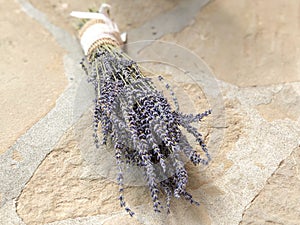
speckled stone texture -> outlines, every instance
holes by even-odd
[[[118,206],[118,186],[109,174],[114,166],[113,160],[92,147],[91,134],[91,117],[88,109],[90,92],[84,85],[84,75],[78,64],[82,54],[76,35],[76,20],[68,15],[73,10],[97,9],[100,1],[50,0],[28,0],[6,1],[0,0],[1,8],[0,61],[1,124],[0,141],[0,225],[20,224],[77,225],[81,224],[102,225],[125,224],[142,225],[195,225],[280,225],[300,225],[299,203],[300,199],[300,46],[299,13],[300,1],[223,0],[206,1],[194,0],[108,1],[112,6],[112,15],[122,31],[128,31],[128,40],[157,39],[177,44],[193,52],[204,60],[211,69],[204,71],[213,75],[218,88],[214,90],[206,90],[198,83],[178,76],[176,89],[184,110],[201,111],[210,106],[216,113],[203,124],[203,131],[213,157],[212,161],[207,168],[186,164],[189,174],[188,189],[201,204],[198,208],[181,199],[171,200],[171,215],[153,213],[148,187],[140,185],[127,184],[125,191],[126,200],[136,214],[132,219]],[[136,57],[150,58],[166,52],[159,52],[153,43],[142,46]],[[163,75],[168,79],[177,74],[176,70],[165,70]],[[170,55],[179,66],[181,58],[173,54],[170,47]],[[218,105],[211,104],[220,100]],[[186,61],[192,60],[186,56]]]
[[[53,38],[38,22],[31,19],[19,8],[18,4],[13,1],[9,4],[2,0],[0,12],[1,16],[1,22],[0,47],[1,53],[0,57],[1,61],[0,65],[1,77],[0,93],[1,97],[0,124],[1,128],[0,133],[0,154],[5,152],[14,142],[34,124],[48,113],[51,108],[55,105],[55,101],[65,88],[67,82],[64,74],[63,61],[63,51],[58,45]],[[46,52],[48,56],[44,56]]]

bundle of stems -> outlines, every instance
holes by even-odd
[[[93,85],[95,90],[94,127],[94,135],[96,147],[110,143],[113,147],[118,171],[117,180],[119,187],[119,198],[120,204],[132,217],[134,213],[127,205],[124,199],[124,184],[123,169],[126,164],[139,167],[144,173],[146,182],[149,187],[155,213],[160,212],[163,207],[161,203],[161,195],[165,192],[165,210],[170,213],[170,201],[172,197],[178,198],[182,197],[194,204],[199,205],[186,190],[188,179],[184,156],[195,165],[202,164],[207,165],[211,159],[202,136],[192,124],[200,121],[212,112],[209,110],[195,115],[179,112],[178,102],[169,84],[164,81],[163,77],[159,75],[159,80],[163,82],[173,97],[176,109],[173,109],[161,91],[157,90],[150,78],[146,77],[138,64],[129,57],[121,48],[117,38],[113,35],[109,38],[102,35],[100,39],[95,40],[87,49],[82,43],[86,56],[81,63],[88,77],[88,81]],[[192,135],[201,147],[204,156],[193,149],[187,138],[180,129],[184,129]],[[107,6],[101,7],[98,14],[109,18]],[[100,128],[104,138],[99,140],[97,132]],[[87,18],[98,17],[94,15]]]

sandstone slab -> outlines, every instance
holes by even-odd
[[[200,12],[191,26],[187,26],[183,31],[175,34],[170,34],[163,38],[164,40],[173,41],[192,50],[205,60],[214,71],[218,79],[240,86],[255,86],[277,84],[284,82],[294,82],[300,80],[299,65],[299,56],[300,52],[299,45],[300,41],[299,20],[299,1],[285,2],[278,0],[270,2],[257,0],[253,1],[245,0],[240,1],[230,0],[226,1],[216,0],[210,3]]]
[[[0,133],[0,155],[4,152],[15,142],[17,138],[28,130],[33,124],[46,115],[49,110],[55,106],[55,101],[65,88],[67,83],[64,73],[63,60],[63,50],[57,44],[52,36],[40,25],[26,15],[14,1],[7,2],[1,1],[2,6],[0,10],[1,18],[1,29],[6,32],[1,32],[0,37],[0,46],[1,52],[0,56],[1,62],[0,66],[1,76],[0,94],[1,98],[0,121],[1,128]]]
[[[0,224],[23,224],[22,220],[28,224],[117,224],[121,221],[137,224],[198,224],[298,224],[297,207],[299,192],[296,188],[299,182],[298,172],[300,129],[299,106],[298,53],[298,35],[295,22],[297,2],[291,4],[275,1],[272,6],[259,1],[242,1],[238,3],[231,1],[214,1],[205,8],[190,25],[180,32],[182,25],[173,29],[179,33],[166,35],[163,39],[178,43],[191,49],[206,60],[216,73],[217,77],[230,83],[216,80],[222,97],[224,115],[215,114],[213,118],[215,122],[222,122],[225,114],[226,123],[221,126],[211,127],[209,131],[222,130],[221,136],[206,134],[206,139],[211,143],[213,158],[212,163],[205,169],[187,164],[190,178],[188,189],[201,203],[201,207],[195,207],[180,199],[172,201],[170,216],[153,213],[148,190],[145,186],[128,186],[126,193],[130,205],[137,214],[132,221],[118,206],[117,187],[113,180],[100,176],[101,163],[113,166],[113,163],[95,155],[95,151],[80,148],[78,141],[89,136],[88,127],[88,119],[64,133],[81,116],[84,105],[74,114],[74,98],[77,99],[79,90],[72,86],[63,94],[52,111],[17,141],[13,147],[0,156],[0,176],[5,182],[0,183],[0,199],[2,203],[0,210]],[[60,45],[65,46],[70,53],[64,60],[68,77],[74,79],[74,83],[80,83],[79,67],[74,66],[81,53],[75,40],[47,21],[45,16],[33,8],[24,0],[19,0],[30,15],[46,27],[57,40]],[[54,19],[57,15],[64,16],[69,6],[64,3],[55,1],[56,5],[54,11],[50,8],[49,1],[45,3],[31,1],[51,16],[51,21],[64,27],[63,22]],[[189,101],[205,105],[208,101],[198,100],[208,97],[205,90],[199,91],[194,82],[179,86],[190,95]],[[174,5],[169,2],[160,9],[151,8],[157,13],[172,10]],[[143,26],[137,22],[134,28],[143,32]],[[271,18],[271,12],[278,12],[279,17]],[[221,143],[220,148],[214,148],[215,143]],[[92,146],[91,142],[85,142],[85,146]],[[291,12],[290,17],[286,16],[287,11]],[[62,140],[57,146],[58,138]]]
[[[253,201],[249,208],[245,211],[241,225],[256,224],[276,224],[295,225],[299,223],[300,219],[299,205],[300,199],[299,184],[300,186],[300,175],[299,171],[300,165],[300,150],[298,146],[289,157],[282,161],[279,167],[273,175],[268,179],[266,184],[262,190]]]

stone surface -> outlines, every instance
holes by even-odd
[[[200,56],[209,64],[216,74],[216,77],[230,83],[240,86],[255,86],[275,84],[286,82],[300,81],[300,73],[299,60],[300,49],[299,44],[300,40],[299,19],[299,11],[300,1],[286,2],[276,0],[271,2],[256,0],[255,1],[243,0],[239,1],[231,0],[224,1],[220,0],[215,0],[205,7],[198,15],[193,24],[179,33],[167,35],[163,39],[167,41],[173,41],[190,49]]]
[[[39,166],[34,175],[26,185],[18,199],[17,212],[26,224],[42,224],[74,217],[90,216],[100,214],[110,214],[120,211],[118,196],[118,186],[115,182],[104,177],[94,175],[83,161],[79,147],[78,140],[74,134],[74,130],[72,128],[62,139],[58,146],[49,154]],[[144,187],[134,188],[135,187],[126,189],[126,192],[132,192],[126,199],[132,207],[141,204],[146,200],[138,197],[146,195]],[[86,125],[85,117],[82,120]],[[114,161],[110,163],[114,167]],[[86,127],[78,124],[79,126]],[[84,132],[84,130],[79,131]]]
[[[228,126],[229,135],[224,137],[224,145],[217,154],[216,159],[206,170],[202,171],[188,164],[190,179],[189,188],[194,196],[201,201],[202,206],[198,208],[190,205],[184,201],[172,201],[171,216],[157,218],[145,217],[138,210],[136,218],[145,224],[180,224],[186,221],[190,224],[238,224],[242,217],[243,211],[264,186],[266,182],[281,161],[298,145],[299,135],[299,123],[295,124],[287,120],[282,120],[272,124],[263,119],[255,107],[270,100],[278,91],[281,87],[267,88],[251,88],[242,90],[227,84],[223,84],[225,107],[229,117],[235,118],[229,120],[233,124],[240,123],[244,126]],[[117,192],[117,188],[114,182],[102,180],[97,172],[98,166],[87,163],[87,170],[82,169],[82,158],[100,158],[92,151],[81,148],[81,152],[73,146],[84,147],[74,143],[66,138],[42,163],[22,192],[18,201],[18,214],[29,224],[37,224],[62,219],[66,219],[75,216],[84,216],[100,214],[107,214],[119,211],[117,199],[113,197]],[[147,211],[151,211],[151,202],[146,188],[141,187],[127,189],[126,198],[134,210],[138,205]],[[88,118],[84,123],[76,126],[79,137],[86,141],[86,129],[88,129]],[[135,202],[141,199],[136,196],[145,196],[142,202]],[[31,210],[27,205],[36,206],[36,210]],[[104,161],[99,159],[98,165]],[[269,151],[271,146],[274,151]],[[39,204],[42,200],[43,204]]]
[[[197,111],[212,107],[214,114],[201,126],[213,156],[213,162],[205,168],[187,164],[189,175],[188,189],[202,205],[196,207],[181,199],[171,200],[171,215],[153,213],[148,188],[131,183],[126,188],[125,199],[137,215],[132,219],[119,207],[117,186],[107,168],[114,168],[113,160],[94,149],[90,133],[91,117],[81,114],[87,111],[92,93],[81,80],[82,74],[77,64],[82,54],[74,35],[76,22],[68,16],[69,11],[98,6],[95,1],[35,1],[17,0],[26,15],[17,9],[26,23],[36,24],[37,33],[42,33],[58,47],[49,49],[49,54],[57,54],[62,58],[69,85],[54,105],[55,97],[51,101],[53,108],[47,115],[34,125],[0,156],[0,224],[48,224],[54,225],[77,224],[117,224],[121,223],[150,225],[157,224],[201,224],[205,225],[236,224],[299,224],[300,220],[297,208],[299,200],[299,146],[300,134],[299,31],[297,22],[299,1],[288,3],[276,0],[271,4],[267,2],[243,0],[238,2],[231,0],[225,1],[213,0],[198,13],[200,6],[195,7],[196,0],[188,0],[186,5],[179,1],[150,2],[134,1],[111,1],[114,17],[122,29],[130,29],[137,39],[140,33],[146,35],[151,24],[167,25],[167,34],[158,29],[149,33],[157,32],[158,36],[165,35],[162,39],[177,43],[190,49],[206,60],[220,80],[215,79],[208,70],[195,66],[199,76],[192,83],[189,76],[194,76],[193,71],[187,71],[185,66],[189,67],[201,60],[194,59],[188,50],[180,51],[188,55],[176,55],[178,48],[167,46],[167,51],[150,43],[142,48],[137,57],[170,59],[180,70],[170,67],[163,68],[163,75],[176,85],[175,89],[185,110]],[[166,22],[166,18],[173,18],[179,12],[189,14],[177,23]],[[12,70],[11,64],[0,64],[7,71]],[[32,39],[37,45],[44,41]],[[161,69],[152,64],[154,72]],[[11,14],[5,13],[1,16],[9,18]],[[4,2],[8,7],[14,4]],[[8,48],[5,42],[1,47]],[[103,168],[107,170],[103,177]],[[128,173],[128,177],[136,178]]]
[[[12,201],[7,204],[6,204],[0,208],[0,224],[3,225],[17,225],[15,224],[21,225],[25,225],[25,224],[19,216],[18,218],[18,216],[15,209],[16,207],[16,202],[14,201]]]
[[[125,225],[142,225],[142,223],[141,223],[137,220],[135,218],[131,218],[126,215],[124,216],[114,217],[107,220],[103,222],[103,225],[112,225],[119,224],[120,222]]]
[[[286,86],[288,87],[284,87],[275,94],[271,101],[266,104],[259,105],[257,108],[260,113],[266,120],[270,121],[270,122],[275,120],[288,118],[288,119],[292,120],[297,121],[300,115],[300,96],[297,92],[296,90],[297,89],[292,86]]]
[[[173,0],[161,1],[157,0],[144,2],[138,0],[122,1],[121,0],[115,1],[109,0],[105,2],[112,6],[111,13],[116,21],[118,21],[118,26],[121,31],[127,31],[131,29],[139,26],[158,15],[175,7],[179,0]],[[71,11],[86,11],[90,9],[98,11],[101,2],[94,0],[81,1],[73,0],[67,0],[63,1],[57,0],[48,0],[43,2],[36,0],[30,0],[30,2],[40,10],[44,12],[48,15],[51,22],[64,28],[74,33],[74,27],[76,27],[78,23],[76,19],[70,17],[69,15]],[[72,30],[70,24],[74,25]]]
[[[0,1],[2,6],[0,10],[1,18],[0,22],[2,31],[0,35],[0,47],[1,53],[0,57],[1,61],[0,66],[1,75],[0,80],[1,109],[0,110],[0,124],[1,128],[0,133],[0,155],[13,144],[19,136],[28,130],[31,126],[48,113],[49,110],[55,106],[55,101],[64,89],[66,85],[66,81],[62,58],[63,50],[59,47],[52,36],[37,22],[33,20],[23,13],[17,3],[13,1],[8,2]]]
[[[293,121],[287,120],[278,120],[270,124],[262,118],[256,110],[253,110],[253,104],[260,104],[267,100],[267,91],[271,93],[275,91],[266,87],[260,88],[240,90],[231,96],[236,96],[241,104],[239,111],[243,114],[244,131],[237,141],[232,149],[226,153],[226,158],[231,161],[231,166],[222,175],[224,164],[219,164],[219,170],[222,176],[213,181],[224,193],[220,198],[209,205],[214,209],[211,212],[215,213],[214,224],[238,224],[241,219],[241,215],[245,209],[250,205],[252,200],[260,191],[264,186],[267,178],[270,177],[279,164],[284,159],[298,146],[299,134],[299,121],[295,127]],[[220,207],[220,203],[225,205]],[[221,211],[217,210],[221,207]],[[210,174],[208,177],[212,177]]]
[[[294,225],[299,224],[300,218],[299,204],[300,200],[300,194],[299,190],[300,182],[300,146],[293,151],[291,155],[282,162],[277,170],[267,182],[264,188],[254,200],[243,216],[243,220],[239,225],[260,224],[276,225],[274,224]]]

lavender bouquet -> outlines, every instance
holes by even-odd
[[[159,80],[163,82],[173,97],[175,109],[173,109],[161,91],[157,90],[152,81],[144,75],[138,64],[125,54],[121,47],[124,41],[116,25],[109,17],[109,8],[108,4],[102,4],[98,13],[92,13],[72,12],[72,16],[89,19],[81,29],[79,34],[82,47],[86,56],[81,63],[88,77],[88,81],[93,85],[95,90],[94,127],[94,138],[97,149],[100,144],[105,145],[109,142],[114,147],[116,163],[118,168],[117,181],[119,185],[119,198],[120,204],[132,217],[135,213],[126,205],[123,194],[124,189],[123,166],[125,164],[137,166],[143,170],[153,203],[154,212],[160,212],[163,207],[160,201],[162,192],[164,192],[166,201],[165,205],[166,211],[170,212],[170,201],[172,197],[178,198],[182,197],[194,204],[199,205],[186,190],[188,175],[184,163],[185,157],[195,165],[202,164],[207,165],[211,159],[202,136],[191,123],[198,122],[210,114],[210,110],[195,115],[179,113],[178,102],[169,84],[164,81],[163,77],[159,75]],[[195,151],[181,129],[183,129],[192,134],[201,147],[205,157]],[[97,133],[100,128],[103,136],[101,144]]]

